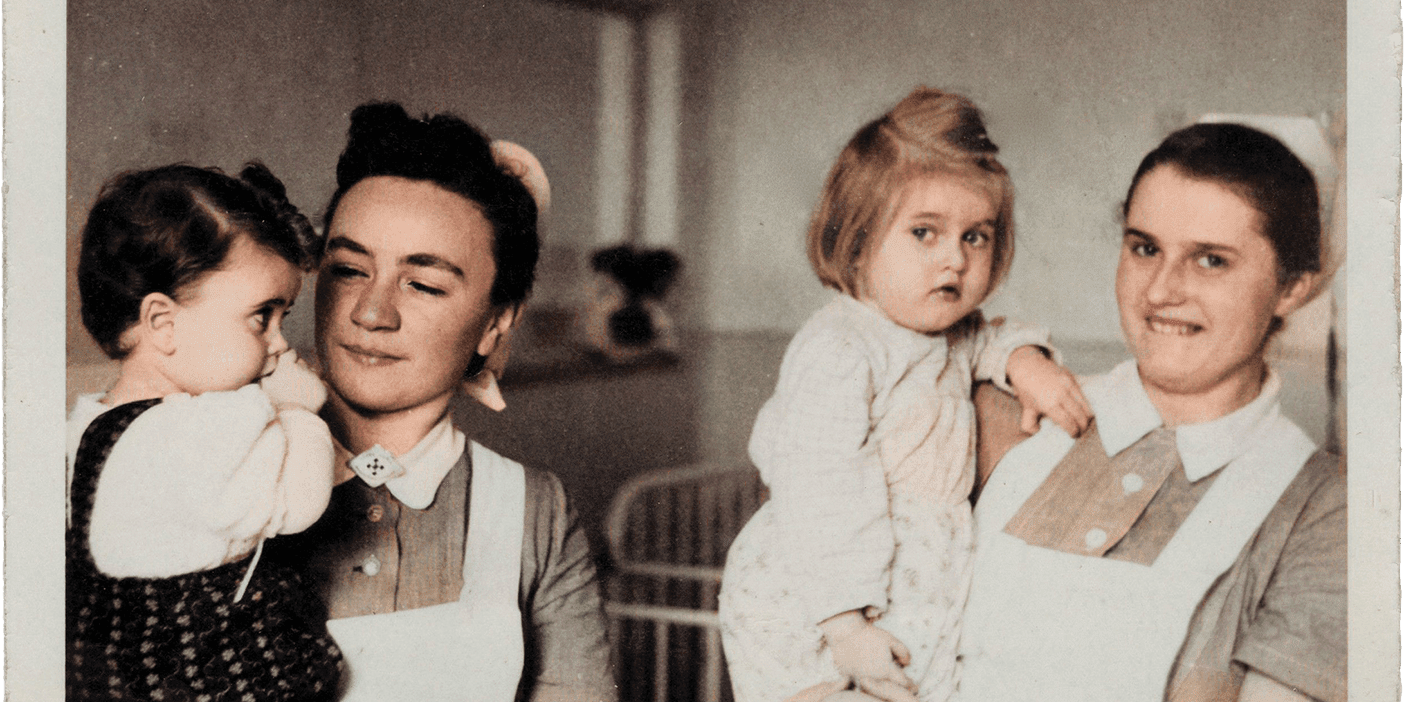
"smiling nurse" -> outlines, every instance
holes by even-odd
[[[1346,688],[1345,473],[1338,459],[1321,451],[1279,411],[1280,379],[1264,360],[1265,345],[1287,317],[1325,284],[1316,187],[1310,172],[1285,146],[1266,134],[1239,125],[1203,124],[1176,131],[1142,161],[1128,193],[1116,292],[1122,327],[1134,360],[1081,384],[1098,419],[1077,441],[1052,424],[1007,452],[994,470],[976,506],[978,549],[961,650],[965,665],[959,698],[966,702],[1017,700],[1344,700]]]
[[[491,256],[492,226],[473,203],[430,182],[378,175],[361,181],[343,195],[327,239],[326,258],[317,288],[317,347],[326,369],[326,380],[337,389],[332,400],[338,415],[353,413],[373,421],[347,429],[376,433],[377,441],[395,454],[409,450],[444,415],[462,376],[476,355],[487,357],[510,327],[516,306],[494,305],[489,297],[496,269]],[[372,428],[391,428],[397,436],[387,436]],[[421,421],[405,421],[411,415]]]
[[[1170,166],[1148,171],[1136,189],[1128,211],[1116,289],[1122,328],[1149,397],[1171,424],[1188,424],[1207,421],[1244,405],[1258,394],[1266,370],[1262,350],[1276,321],[1300,305],[1316,277],[1306,272],[1283,281],[1278,274],[1271,242],[1258,231],[1261,215],[1239,196],[1218,183],[1190,177]]]

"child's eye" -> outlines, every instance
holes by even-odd
[[[416,281],[411,281],[407,285],[412,289],[425,294],[436,297],[446,295],[445,291]]]
[[[962,242],[977,247],[982,246],[990,241],[990,237],[986,232],[976,229],[965,231],[961,236]]]
[[[255,312],[250,318],[250,327],[260,333],[265,332],[271,323],[274,311],[271,307],[264,307]]]
[[[911,234],[915,237],[917,241],[923,241],[930,235],[930,228],[926,227],[915,227],[911,229]]]

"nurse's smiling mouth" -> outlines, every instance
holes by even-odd
[[[347,352],[353,360],[365,365],[384,365],[402,360],[402,357],[351,344],[341,344],[341,348]]]
[[[1145,318],[1147,326],[1154,333],[1182,336],[1188,336],[1203,331],[1204,326],[1168,317],[1151,315]]]

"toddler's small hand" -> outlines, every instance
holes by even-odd
[[[1022,406],[1021,429],[1028,434],[1037,433],[1040,416],[1046,416],[1060,426],[1071,436],[1076,437],[1086,430],[1093,416],[1092,410],[1082,393],[1074,375],[1048,358],[1038,348],[1029,346],[1018,349],[1008,358],[1007,371],[1010,384]]]
[[[874,679],[856,678],[854,682],[857,688],[868,695],[889,702],[920,702],[914,693],[909,688],[887,679]]]
[[[304,363],[298,359],[294,351],[289,350],[280,355],[274,371],[260,381],[260,385],[275,406],[292,405],[316,412],[326,400],[326,388],[320,378]]]
[[[880,697],[897,702],[915,702],[916,685],[901,669],[910,662],[910,654],[906,646],[893,635],[869,622],[859,611],[842,613],[820,624],[836,667],[840,673],[854,680],[860,688],[878,693]]]

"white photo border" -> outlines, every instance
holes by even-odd
[[[66,7],[49,0],[7,0],[3,1],[4,154],[4,523],[5,691],[18,699],[61,699],[63,688],[63,474],[65,353]],[[1346,267],[1348,452],[1350,468],[1350,699],[1398,700],[1400,648],[1399,630],[1400,400],[1398,255],[1400,172],[1399,6],[1392,0],[1348,0],[1348,255]]]

